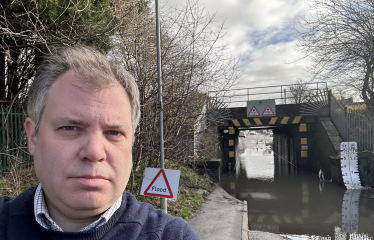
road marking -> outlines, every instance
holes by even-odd
[[[287,224],[291,224],[292,222],[291,218],[289,216],[285,216],[283,217],[285,221]]]
[[[252,215],[248,215],[248,221],[252,222],[251,221],[253,220],[254,216]]]
[[[282,223],[281,222],[279,218],[277,217],[279,216],[273,215],[272,217],[274,222],[278,224]]]
[[[257,220],[258,223],[262,223],[265,217],[265,215],[260,215]]]
[[[307,143],[307,138],[301,138],[301,144],[302,144],[306,145]]]
[[[231,182],[233,183],[230,183],[230,189],[235,189],[235,183]]]
[[[229,146],[234,146],[234,140],[229,140]]]
[[[234,151],[229,151],[229,157],[234,157]]]

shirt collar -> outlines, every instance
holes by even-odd
[[[63,231],[53,220],[49,215],[48,209],[45,202],[43,191],[41,184],[38,184],[34,197],[34,213],[36,221],[40,224],[43,228],[51,230],[63,232]],[[87,226],[80,230],[79,232],[89,231],[90,230],[95,229],[107,223],[114,213],[118,210],[121,205],[122,199],[122,194],[117,201],[107,210],[101,215],[99,219]]]

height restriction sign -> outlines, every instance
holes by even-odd
[[[265,108],[265,109],[262,114],[262,116],[274,116],[275,115],[273,111],[269,105],[268,104]]]
[[[271,116],[276,116],[275,106],[275,99],[267,99],[269,100],[264,100],[248,101],[247,104],[247,117],[252,117]]]
[[[258,111],[254,105],[250,111],[249,110],[248,117],[260,116],[259,112]]]

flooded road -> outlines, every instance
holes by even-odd
[[[273,138],[263,135],[249,135],[240,139],[237,155],[240,161],[240,170],[230,172],[222,176],[220,185],[230,194],[238,199],[248,201],[248,224],[250,230],[262,231],[277,234],[287,239],[374,239],[374,191],[348,191],[342,186],[329,182],[320,182],[318,174],[300,170],[287,164],[278,164],[274,159],[274,152],[264,144],[271,142]]]

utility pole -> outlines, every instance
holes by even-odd
[[[159,102],[158,103],[159,112],[160,134],[160,164],[162,169],[164,169],[164,148],[163,127],[163,113],[162,92],[162,81],[161,60],[161,47],[160,40],[161,42],[160,35],[159,13],[159,11],[158,0],[155,0],[156,22],[156,28],[157,50],[157,58],[158,80],[158,98]],[[161,208],[163,210],[167,213],[167,203],[165,198],[160,198]]]

